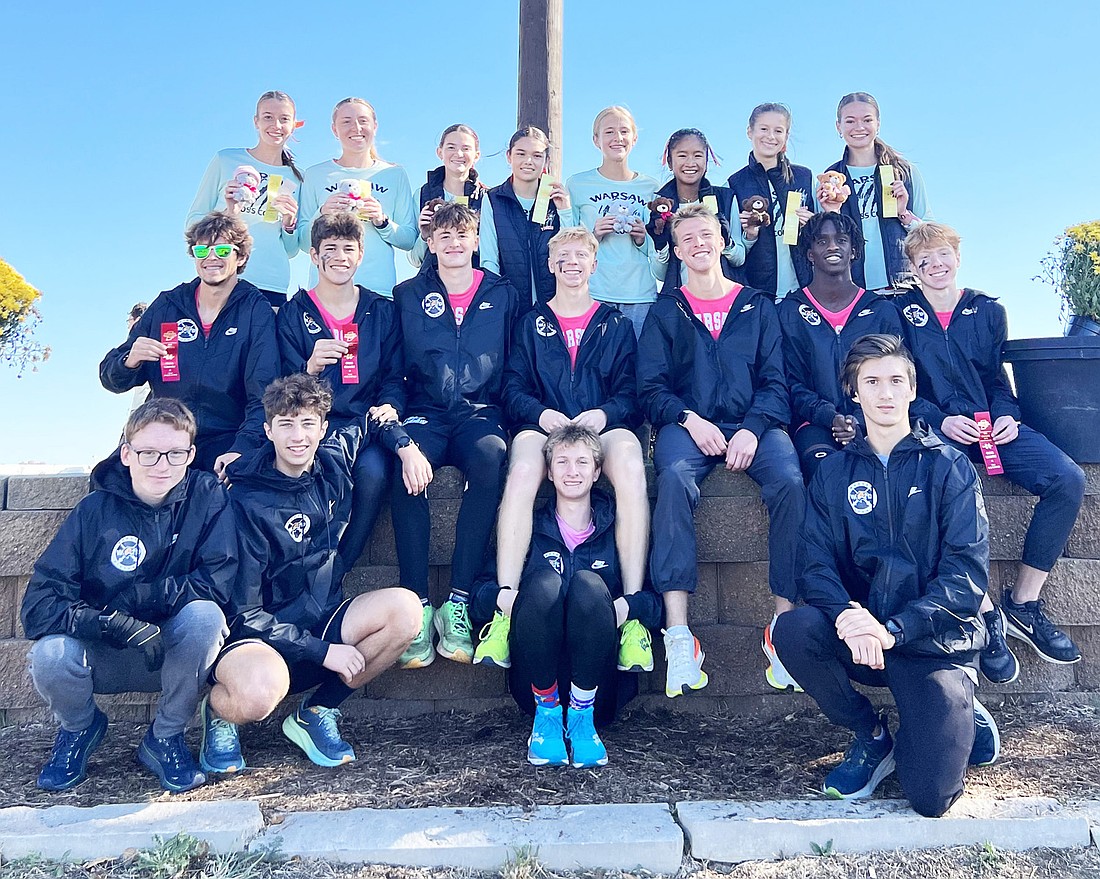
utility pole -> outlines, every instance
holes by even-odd
[[[534,125],[546,131],[553,146],[551,154],[551,172],[560,179],[562,164],[562,34],[563,0],[519,0],[519,80],[517,126]]]

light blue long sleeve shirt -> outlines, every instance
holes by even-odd
[[[496,228],[490,201],[487,191],[481,201],[479,221],[479,245],[478,249],[479,267],[500,275],[500,263]],[[428,253],[427,243],[418,235],[416,242],[408,254],[408,259],[411,265],[419,269]],[[443,197],[446,202],[454,202],[455,196],[444,189]]]

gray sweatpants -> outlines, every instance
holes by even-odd
[[[153,727],[154,736],[164,738],[181,733],[194,714],[211,668],[228,634],[225,618],[219,606],[211,601],[193,601],[184,606],[178,613],[161,624],[164,647],[164,664],[158,671],[149,671],[139,650],[119,649],[100,642],[85,642],[67,635],[49,635],[35,642],[28,653],[29,669],[36,689],[47,703],[62,727],[71,733],[85,729],[93,722],[95,709],[93,693],[161,692]]]

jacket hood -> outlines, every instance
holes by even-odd
[[[614,506],[609,496],[599,488],[594,487],[591,493],[592,517],[595,528],[590,540],[594,539],[614,527]],[[550,537],[560,543],[562,539],[556,520],[556,506],[555,497],[550,497],[538,511],[534,525],[535,529],[540,533]]]
[[[229,466],[228,470],[232,483],[285,491],[291,491],[310,486],[314,479],[312,468],[300,477],[293,478],[277,470],[275,466],[275,449],[270,441],[263,446],[245,454]],[[322,457],[318,454],[314,462],[314,467],[322,466],[319,462]]]
[[[917,426],[907,435],[895,445],[890,454],[892,457],[896,452],[907,453],[928,449],[945,448],[946,444],[930,429],[924,423],[918,422]],[[862,456],[871,458],[878,456],[870,445],[865,436],[860,436],[849,444],[848,449]]]
[[[191,313],[197,313],[195,297],[200,281],[197,277],[174,288],[167,293],[168,298],[182,310]],[[248,281],[238,275],[236,284],[230,293],[222,310],[224,312],[236,307],[245,299],[253,294],[263,297],[258,289]]]
[[[426,179],[427,185],[432,188],[442,188],[445,178],[445,167],[441,165],[427,172]],[[484,185],[480,183],[478,173],[476,168],[471,168],[468,175],[468,179],[465,186],[466,189],[472,189],[476,192],[479,189],[485,189]]]

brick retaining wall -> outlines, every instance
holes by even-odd
[[[668,701],[663,695],[663,663],[659,654],[655,673],[641,676],[642,703],[684,711],[725,710],[734,713],[777,714],[810,702],[806,697],[776,694],[763,681],[764,660],[759,648],[760,628],[771,616],[772,602],[767,586],[766,515],[754,483],[745,476],[717,470],[705,481],[697,517],[700,540],[699,589],[690,606],[691,625],[705,646],[710,685],[702,694]],[[10,476],[0,478],[0,725],[49,718],[25,671],[26,643],[18,619],[18,608],[32,566],[69,511],[87,491],[87,476]],[[1067,630],[1084,651],[1084,661],[1072,667],[1041,663],[1027,647],[1018,649],[1022,667],[1019,679],[1009,686],[983,685],[983,691],[1032,699],[1058,694],[1096,701],[1100,690],[1100,465],[1087,465],[1088,488],[1076,529],[1044,592],[1051,617]],[[428,669],[387,672],[344,706],[351,713],[401,714],[490,708],[509,702],[502,671],[455,664],[440,658]],[[1001,478],[985,480],[986,503],[991,523],[991,581],[996,601],[1003,585],[1011,584],[1034,499]],[[454,526],[461,490],[458,471],[446,467],[437,473],[432,502],[433,538],[430,552],[432,598],[437,605],[445,598]],[[386,509],[360,565],[347,576],[344,589],[350,595],[398,582],[391,520]],[[152,697],[137,694],[107,698],[112,715],[148,720]]]

